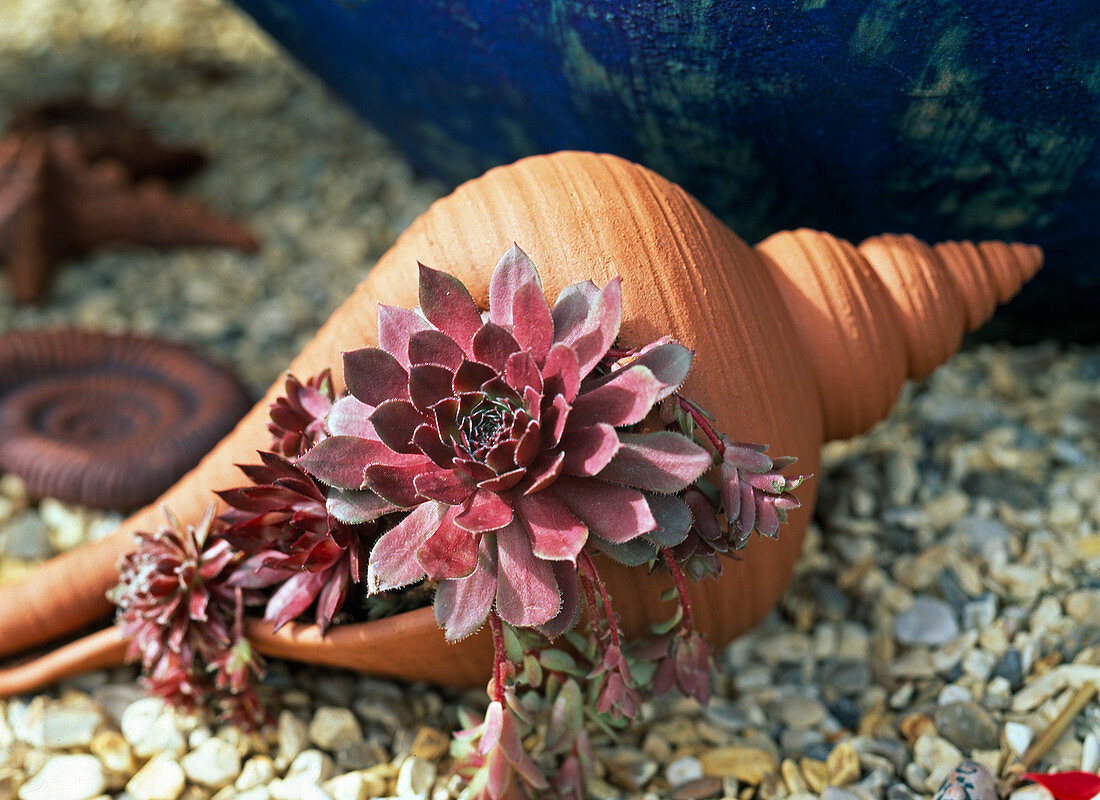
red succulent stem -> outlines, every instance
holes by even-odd
[[[495,611],[491,611],[489,616],[494,652],[493,681],[493,701],[503,704],[505,699],[505,689],[504,685],[506,674],[506,655],[502,621]]]
[[[584,570],[588,573],[585,577],[598,589],[604,605],[612,646],[619,648],[620,642],[618,627],[610,597],[603,582],[600,578],[596,567],[588,551],[582,550],[580,554]],[[587,590],[591,593],[591,587]]]
[[[676,393],[675,397],[680,408],[689,413],[695,423],[703,432],[711,444],[719,458],[724,457],[725,447],[723,439],[700,409],[693,402]]]
[[[584,601],[586,614],[591,632],[599,648],[601,656],[606,653],[606,645],[603,638],[600,634],[598,620],[598,606],[595,591],[592,580],[583,571],[578,575],[580,585],[583,591],[582,597]]]
[[[686,631],[694,629],[693,610],[685,578],[679,565],[669,548],[663,546],[661,553],[675,584],[683,612],[682,629]]]

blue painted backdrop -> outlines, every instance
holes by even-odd
[[[1016,238],[1042,244],[1048,251],[1048,268],[1005,318],[1017,336],[1041,335],[1057,320],[1074,319],[1070,335],[1086,338],[1100,334],[1100,2],[1093,0],[652,0],[648,2],[556,0],[237,0],[264,28],[406,152],[416,167],[454,183],[528,154],[571,148],[614,152],[645,164],[687,187],[750,242],[782,228],[808,224],[857,240],[873,233],[905,230],[926,238]]]

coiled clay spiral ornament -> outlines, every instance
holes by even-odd
[[[907,377],[924,377],[955,350],[964,331],[977,326],[1041,266],[1038,248],[1000,243],[926,245],[908,236],[876,236],[857,247],[824,233],[802,230],[776,234],[753,249],[684,191],[651,171],[616,157],[578,152],[527,158],[463,185],[416,220],[288,368],[302,378],[331,367],[340,383],[341,352],[376,343],[376,307],[379,302],[409,308],[417,305],[417,261],[454,273],[485,308],[491,268],[515,240],[537,264],[550,300],[567,284],[590,278],[601,286],[617,275],[623,278],[622,342],[629,345],[671,335],[696,351],[684,393],[713,413],[720,428],[735,439],[771,444],[771,452],[798,456],[800,473],[819,473],[820,447],[828,439],[859,434],[887,413]],[[282,391],[281,380],[226,439],[156,504],[132,516],[109,539],[54,560],[28,581],[0,589],[0,648],[10,653],[77,628],[110,611],[102,594],[115,582],[115,558],[132,546],[132,532],[161,525],[159,503],[167,504],[182,520],[196,522],[216,491],[240,482],[234,463],[247,463],[268,444],[267,407]],[[375,622],[333,627],[322,640],[315,626],[291,623],[274,635],[267,624],[255,620],[247,630],[262,653],[440,684],[477,685],[487,678],[490,646],[484,634],[447,646],[428,608]],[[753,541],[741,561],[725,563],[722,575],[690,587],[699,627],[717,647],[756,624],[777,602],[792,572],[813,509],[816,480],[798,490],[804,508],[792,514],[778,541]],[[109,630],[39,662],[0,676],[0,691],[14,692],[122,654],[121,637]],[[665,614],[658,596],[667,586],[664,578],[609,564],[600,567],[613,596],[634,600],[618,604],[627,633],[637,633]]]
[[[186,348],[158,339],[75,330],[18,331],[0,338],[0,468],[22,476],[30,493],[93,507],[131,510],[154,500],[225,435],[248,408],[248,395],[231,371],[203,358]]]

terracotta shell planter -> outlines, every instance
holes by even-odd
[[[630,345],[670,334],[695,350],[695,360],[684,392],[713,413],[722,429],[735,439],[770,443],[772,453],[797,455],[801,472],[818,473],[822,442],[861,433],[887,413],[907,376],[923,377],[953,353],[964,330],[975,327],[1039,268],[1042,254],[1034,247],[999,243],[926,245],[909,236],[882,236],[856,245],[809,230],[779,233],[752,249],[680,188],[644,168],[615,157],[578,152],[528,158],[463,185],[416,220],[288,368],[301,378],[341,364],[340,352],[376,343],[376,304],[417,305],[417,261],[453,272],[484,307],[490,271],[500,255],[516,240],[539,266],[550,299],[568,284],[589,278],[602,285],[618,274],[623,278],[622,340]],[[75,630],[111,611],[103,593],[116,581],[115,560],[132,545],[133,531],[161,526],[163,504],[185,521],[196,522],[216,490],[241,484],[235,464],[251,462],[270,440],[265,425],[268,404],[282,391],[282,380],[204,460],[156,503],[134,515],[112,537],[50,561],[27,581],[0,589],[0,652],[8,655]],[[484,635],[447,646],[428,608],[382,621],[333,628],[323,640],[311,625],[289,625],[277,634],[258,622],[247,633],[264,654],[449,685],[477,685],[487,678],[490,650]],[[699,628],[718,646],[755,625],[775,604],[789,579],[813,510],[816,481],[798,490],[804,508],[793,513],[778,542],[753,542],[741,562],[726,562],[721,578],[702,581],[691,588]],[[0,693],[18,691],[121,654],[118,636],[102,632],[93,643],[76,644],[69,658],[56,651],[48,670],[37,662],[0,673]],[[634,604],[619,603],[624,628],[635,635],[666,612],[658,598],[665,581],[645,578],[640,571],[609,564],[600,568],[614,597],[635,598]]]

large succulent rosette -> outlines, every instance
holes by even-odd
[[[420,265],[419,310],[379,306],[379,345],[344,354],[344,374],[350,395],[336,402],[326,422],[330,435],[305,454],[297,464],[329,487],[328,512],[348,523],[368,521],[400,508],[408,514],[378,540],[369,558],[368,582],[371,592],[398,588],[426,577],[438,583],[434,613],[450,640],[475,632],[493,608],[505,622],[555,636],[571,625],[579,607],[577,561],[586,545],[633,564],[654,556],[655,548],[683,542],[693,521],[686,505],[675,496],[712,467],[712,454],[684,435],[641,425],[655,404],[675,391],[687,376],[693,353],[681,344],[665,339],[641,350],[624,364],[616,361],[613,349],[622,316],[620,282],[617,278],[601,289],[589,280],[565,288],[551,309],[532,261],[515,245],[497,264],[489,286],[489,311],[484,316],[465,287],[454,276]]]

